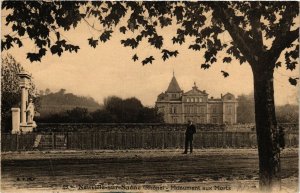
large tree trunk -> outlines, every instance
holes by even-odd
[[[255,110],[255,114],[256,128],[258,147],[259,159],[259,180],[260,189],[264,191],[272,191],[275,187],[275,189],[280,188],[280,150],[278,140],[278,131],[276,118],[275,113],[274,96],[273,73],[273,69],[267,68],[261,68],[261,66],[258,68],[252,68],[253,72],[254,84]]]

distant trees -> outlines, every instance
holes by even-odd
[[[293,105],[288,104],[281,106],[277,106],[276,109],[276,113],[277,119],[279,123],[298,123],[299,121],[299,106],[297,105]]]
[[[237,99],[238,103],[237,112],[237,122],[240,123],[255,123],[255,114],[254,97],[253,92],[252,94],[246,95],[243,94],[238,96]]]
[[[163,118],[161,114],[159,114],[155,108],[145,107],[142,105],[141,101],[134,97],[125,99],[121,99],[120,97],[115,96],[111,96],[104,99],[104,107],[93,112],[89,112],[87,108],[83,108],[77,107],[71,110],[67,110],[62,112],[53,114],[39,119],[38,121],[43,122],[70,122],[85,123],[89,122],[100,123],[158,123],[163,122]]]
[[[255,115],[254,96],[252,92],[251,94],[247,95],[243,94],[238,96],[237,98],[238,102],[237,115],[237,122],[240,123],[255,123]],[[276,106],[275,111],[276,109],[276,117],[278,122],[281,123],[298,123],[299,119],[299,106],[297,105],[286,104],[284,105]]]

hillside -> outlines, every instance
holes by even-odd
[[[41,117],[48,116],[46,115],[58,113],[63,111],[70,110],[76,107],[87,108],[89,112],[95,111],[96,110],[102,108],[102,106],[97,103],[94,99],[90,97],[78,96],[71,93],[65,93],[65,89],[61,89],[61,90],[55,93],[51,93],[44,95],[40,96],[39,103],[37,111],[39,112]]]

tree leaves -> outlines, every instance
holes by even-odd
[[[226,52],[229,54],[230,54],[240,61],[240,64],[244,64],[242,63],[246,62],[246,58],[244,57],[236,46],[232,45],[232,46],[228,48]]]
[[[173,12],[173,13],[176,17],[177,21],[182,21],[183,20],[183,16],[184,10],[182,6],[176,6]]]
[[[177,43],[181,45],[185,42],[185,38],[184,35],[177,35],[179,36],[175,37],[172,38],[173,44]]]
[[[232,58],[230,57],[224,57],[223,59],[223,63],[230,63],[232,60]]]
[[[53,54],[57,54],[58,56],[62,56],[61,55],[63,51],[62,47],[59,45],[53,45],[50,49],[52,54],[55,55]]]
[[[44,48],[41,48],[38,53],[27,53],[27,58],[32,62],[37,61],[41,61],[41,58],[46,55],[46,51],[48,51]]]
[[[121,45],[122,43],[125,47],[129,46],[133,49],[137,47],[138,46],[138,42],[133,38],[129,38],[125,40],[121,40]]]
[[[15,31],[17,31],[19,36],[24,36],[26,30],[25,29],[25,28],[20,25],[13,24],[12,26],[12,30]]]
[[[113,32],[112,30],[123,18],[125,25],[119,27],[119,32],[125,34],[129,29],[138,33],[135,38],[129,38],[122,40],[121,44],[135,49],[142,40],[144,38],[148,40],[149,44],[158,49],[163,49],[164,41],[164,36],[158,35],[156,30],[176,23],[176,35],[172,39],[173,43],[182,45],[185,41],[187,36],[191,36],[196,38],[195,44],[189,45],[189,49],[197,51],[207,49],[204,55],[206,63],[201,66],[204,70],[217,61],[217,53],[222,50],[225,51],[225,43],[219,39],[226,28],[220,14],[215,8],[214,4],[207,2],[106,2],[65,2],[55,1],[50,3],[46,2],[11,2],[5,1],[2,5],[2,9],[12,9],[6,17],[7,26],[11,27],[12,31],[17,32],[12,36],[7,36],[2,39],[1,50],[9,49],[16,44],[20,47],[22,46],[22,40],[19,36],[24,36],[26,32],[31,40],[32,39],[39,49],[44,48],[49,48],[52,54],[56,54],[61,56],[64,51],[76,51],[80,48],[75,45],[64,43],[58,43],[54,40],[50,39],[50,35],[56,35],[58,41],[62,41],[62,30],[68,30],[72,27],[76,28],[80,21],[89,17],[94,17],[97,21],[104,26],[104,32],[99,35],[99,39],[88,38],[88,43],[91,47],[96,48],[100,41],[103,42],[110,40]],[[294,7],[299,4],[294,2],[274,3],[263,2],[258,4],[262,7],[259,11],[268,22],[260,24],[265,37],[276,37],[289,30],[291,26],[297,27],[293,22],[293,18],[296,18],[299,9]],[[248,37],[255,39],[250,31],[251,27],[250,16],[253,15],[253,9],[250,2],[245,3],[235,2],[225,2],[221,4],[228,8],[226,9],[233,25],[234,24]],[[241,64],[247,61],[243,54],[245,51],[239,47],[234,38],[226,51],[240,61]],[[299,56],[299,45],[298,48],[286,54],[286,68],[289,70],[295,70]],[[178,52],[174,52],[162,50],[162,58],[164,61],[173,56],[177,56]],[[40,53],[29,53],[28,59],[35,61],[39,59]],[[231,57],[223,57],[223,63],[232,63]],[[86,12],[82,13],[82,7],[86,7]],[[207,21],[211,18],[211,22],[207,26]],[[238,15],[234,12],[236,10],[240,11]],[[280,67],[278,62],[275,67]],[[211,17],[206,14],[207,13],[211,14]],[[280,16],[278,21],[275,20]]]
[[[278,68],[282,66],[281,63],[282,62],[277,62],[275,65],[276,68]]]
[[[205,64],[201,64],[201,68],[206,69],[210,68],[210,64],[204,63]]]
[[[163,37],[161,36],[159,36],[155,34],[154,36],[149,38],[148,41],[148,42],[156,48],[159,49],[162,47],[163,43]]]
[[[229,76],[229,73],[222,70],[221,71],[221,72],[224,77],[225,78]]]
[[[92,37],[88,39],[88,41],[89,45],[93,47],[93,49],[94,47],[95,49],[98,44],[98,40],[94,40]]]
[[[170,57],[175,56],[176,57],[177,56],[179,52],[177,50],[173,51],[169,51],[169,50],[164,49],[162,50],[163,56],[162,57],[164,61]]]
[[[196,51],[200,51],[200,47],[201,48],[199,44],[192,44],[194,45],[190,45],[189,48],[190,49],[192,49]]]
[[[5,35],[3,39],[1,41],[1,49],[2,51],[6,49],[7,50],[9,50],[12,46],[13,48],[13,43],[17,44],[20,47],[24,46],[23,45],[20,39],[16,37],[13,37],[9,35]]]
[[[172,24],[172,19],[171,19],[167,17],[161,16],[160,18],[159,16],[159,21],[161,25],[162,28]]]
[[[142,61],[142,65],[145,65],[149,63],[152,64],[152,61],[155,60],[153,56],[149,56],[151,57],[146,58]]]
[[[119,31],[124,34],[126,33],[127,29],[125,26],[123,26],[119,28]]]
[[[111,36],[111,33],[114,31],[110,30],[107,30],[105,31],[101,34],[99,39],[101,40],[99,41],[105,42],[109,40]]]
[[[289,80],[290,84],[296,86],[297,84],[297,80],[299,80],[299,78],[291,78],[290,76]]]
[[[138,60],[139,59],[137,55],[138,54],[133,54],[135,55],[131,58],[135,61],[134,62]]]
[[[296,67],[297,63],[298,65],[298,60],[297,60],[299,56],[299,45],[295,46],[293,50],[289,51],[286,51],[285,56],[286,69],[289,70],[293,71]]]
[[[79,46],[74,45],[70,44],[68,44],[67,45],[66,40],[59,40],[61,41],[56,41],[56,44],[50,47],[50,50],[53,55],[58,54],[56,55],[61,56],[62,52],[65,50],[66,51],[68,51],[72,53],[73,51],[77,52],[80,49]],[[64,50],[63,49],[64,47]]]

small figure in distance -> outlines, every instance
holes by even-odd
[[[192,153],[193,149],[193,136],[196,132],[196,128],[193,124],[191,120],[188,120],[188,124],[185,134],[185,152],[184,150],[183,154],[187,154],[188,150],[188,146],[190,146],[190,153]]]

